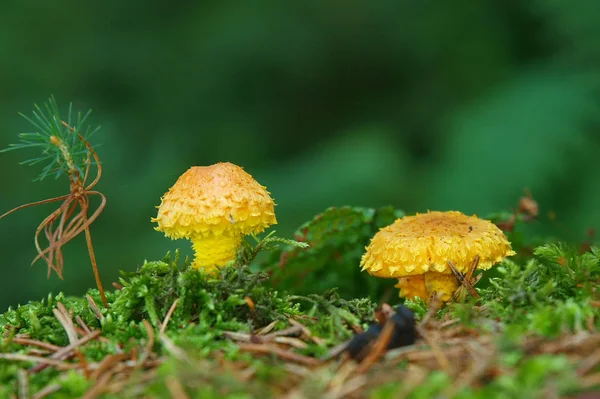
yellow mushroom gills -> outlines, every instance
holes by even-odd
[[[434,211],[427,213],[408,216],[398,219],[392,224],[381,229],[372,239],[361,260],[361,269],[374,276],[386,278],[397,278],[401,297],[410,298],[418,297],[427,301],[433,292],[441,293],[441,301],[449,301],[459,284],[449,265],[450,261],[457,272],[465,274],[472,263],[478,257],[477,269],[487,270],[507,257],[515,254],[507,238],[499,228],[489,221],[455,211],[444,212]]]
[[[192,267],[210,272],[217,271],[216,267],[224,265],[234,260],[244,235],[260,233],[270,226],[277,223],[274,208],[275,204],[268,191],[240,167],[230,163],[218,163],[210,166],[193,166],[185,172],[161,199],[157,217],[150,220],[157,223],[156,229],[172,239],[186,238],[192,241],[196,256]]]

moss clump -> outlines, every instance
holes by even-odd
[[[247,245],[238,257],[238,267],[224,267],[216,277],[180,264],[178,254],[145,263],[135,272],[122,274],[117,291],[107,293],[109,308],[97,307],[101,302],[97,289],[82,297],[67,297],[61,294],[11,309],[0,316],[0,398],[23,389],[24,374],[30,394],[49,389],[56,398],[80,397],[94,391],[108,398],[139,397],[169,397],[182,390],[198,398],[276,398],[293,391],[298,398],[333,396],[425,398],[435,396],[463,398],[540,397],[547,391],[565,395],[593,388],[594,381],[600,381],[600,367],[585,358],[600,359],[600,292],[600,262],[597,248],[581,254],[564,245],[545,244],[528,256],[521,254],[518,261],[505,261],[487,284],[477,290],[479,298],[468,297],[462,303],[452,303],[436,311],[419,300],[405,302],[419,321],[420,338],[414,346],[389,352],[372,365],[341,362],[330,351],[373,322],[375,305],[370,298],[348,298],[331,288],[318,293],[290,293],[274,288],[274,277],[262,271],[252,271],[249,264],[268,243],[294,243],[268,236],[253,247]],[[313,224],[323,235],[304,231],[318,243],[305,255],[296,254],[296,267],[312,259],[331,259],[332,249],[356,245],[356,232],[363,230],[355,217],[361,209],[350,208],[331,212],[327,223],[318,217]],[[72,350],[67,358],[55,357],[61,349],[94,334],[94,338]],[[376,213],[368,213],[362,223],[370,226]],[[344,241],[344,231],[348,231],[353,244]],[[340,221],[347,220],[352,228],[344,229]],[[55,362],[45,367],[39,366],[49,359]],[[342,276],[347,272],[339,271],[332,274]]]
[[[24,337],[62,347],[69,344],[69,337],[55,313],[57,304],[62,304],[73,320],[79,319],[91,330],[101,330],[104,340],[94,340],[81,347],[81,354],[90,362],[99,362],[108,356],[139,350],[152,338],[143,322],[148,322],[154,332],[160,329],[170,308],[175,306],[164,333],[176,345],[182,347],[193,359],[201,359],[217,352],[226,358],[250,362],[255,361],[249,354],[241,354],[237,345],[224,337],[224,332],[248,333],[272,323],[274,331],[289,327],[288,318],[303,318],[303,322],[314,331],[332,336],[324,341],[327,346],[350,336],[353,326],[368,318],[374,307],[368,299],[349,301],[342,299],[332,291],[323,296],[297,297],[267,287],[264,283],[267,278],[266,273],[250,271],[248,266],[222,268],[219,276],[210,276],[186,266],[179,267],[178,254],[173,258],[168,254],[163,260],[144,263],[136,272],[123,274],[120,280],[121,289],[108,293],[109,308],[98,307],[99,297],[97,290],[89,290],[85,297],[67,297],[61,293],[48,299],[19,306],[0,315],[0,325],[4,332],[0,345],[3,353],[24,354],[31,349],[15,341],[15,337]],[[81,390],[89,389],[92,382],[74,373],[64,374],[50,367],[31,375],[30,385],[32,389],[40,389],[51,384],[59,384],[63,395],[78,396]],[[0,359],[0,385],[14,387],[17,372],[24,364]],[[303,349],[306,354],[323,354],[325,346],[313,345]],[[166,354],[163,346],[157,344],[152,346],[157,358]],[[302,301],[309,304],[302,309]],[[262,374],[269,377],[270,371]]]

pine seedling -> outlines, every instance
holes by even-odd
[[[59,177],[66,174],[70,183],[70,194],[21,205],[1,215],[0,219],[18,210],[47,203],[62,202],[58,209],[49,214],[38,226],[35,233],[35,245],[38,254],[31,264],[42,259],[48,264],[48,278],[53,269],[62,280],[64,261],[62,251],[63,246],[84,231],[95,278],[104,306],[108,306],[98,269],[89,228],[105,207],[106,197],[101,193],[92,189],[101,178],[102,169],[97,153],[88,141],[93,134],[98,131],[99,127],[92,129],[85,123],[92,110],[84,114],[73,115],[72,104],[70,104],[66,121],[62,119],[55,99],[52,96],[43,108],[35,104],[32,117],[21,114],[37,131],[30,133],[19,133],[20,143],[12,144],[1,152],[29,148],[41,149],[41,156],[21,162],[27,165],[34,165],[45,162],[47,163],[41,173],[34,181],[41,180],[49,176]],[[90,203],[90,196],[98,196],[102,202],[89,217]],[[96,175],[91,183],[87,183],[92,164],[96,165]],[[42,231],[49,243],[43,250],[39,242]]]

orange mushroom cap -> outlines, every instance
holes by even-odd
[[[270,226],[277,223],[274,208],[275,204],[268,191],[239,166],[226,162],[208,166],[193,166],[185,172],[161,199],[157,217],[151,220],[159,224],[154,228],[173,239],[229,234],[234,235],[243,235],[260,233]]]
[[[428,272],[434,272],[448,274],[452,273],[447,261],[452,262],[457,270],[464,273],[475,257],[479,256],[478,269],[488,269],[508,256],[515,255],[507,238],[499,228],[489,221],[474,216],[467,216],[460,212],[454,211],[444,212],[434,211],[423,214],[403,217],[376,233],[368,246],[361,260],[362,269],[377,277],[394,278],[419,275]]]

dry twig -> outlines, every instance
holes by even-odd
[[[164,334],[171,317],[179,301],[179,298],[176,298],[173,303],[169,309],[161,326],[159,332],[159,334]]]
[[[282,359],[306,365],[307,366],[316,366],[322,363],[315,358],[294,353],[294,352],[284,350],[276,346],[266,344],[240,343],[239,346],[241,350],[254,353],[267,354],[271,354],[279,357]]]
[[[174,376],[168,376],[165,381],[165,383],[173,399],[187,399],[190,397],[186,393],[180,381]]]

